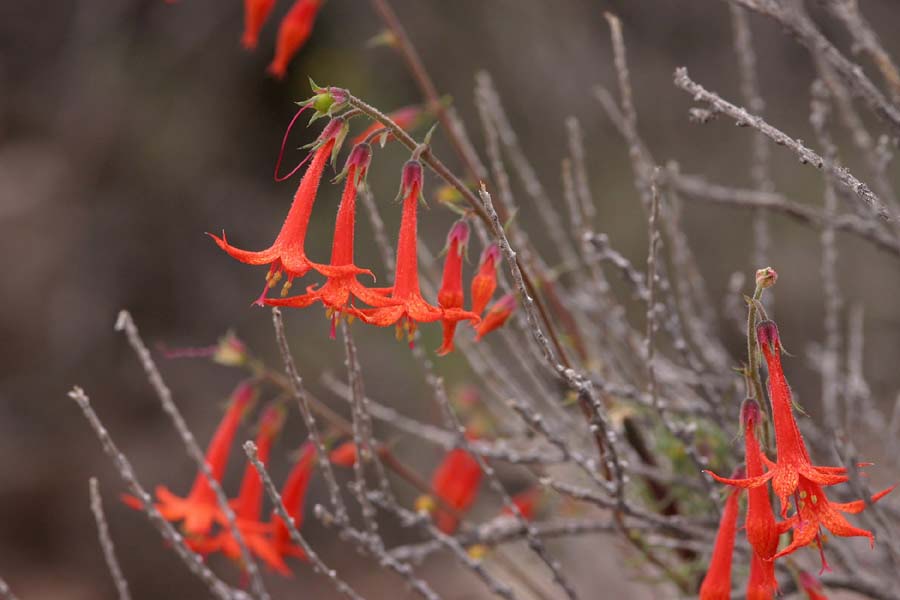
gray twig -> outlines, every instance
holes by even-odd
[[[825,159],[802,143],[767,123],[760,117],[751,114],[744,109],[728,102],[716,94],[708,91],[688,77],[687,68],[681,67],[675,70],[674,81],[676,86],[691,94],[695,101],[704,102],[716,111],[727,115],[736,121],[739,126],[749,126],[760,132],[777,144],[786,147],[795,153],[803,164],[811,164],[818,169],[825,169],[840,183],[855,194],[883,219],[891,220],[890,212],[866,184],[859,180],[847,168],[837,165],[826,164]]]
[[[330,499],[335,511],[335,518],[340,525],[348,522],[348,515],[334,471],[316,421],[311,409],[303,381],[298,371],[288,344],[281,312],[277,307],[272,307],[272,319],[278,345],[282,358],[285,372],[289,380],[302,417],[305,423],[309,436],[317,451],[317,463],[324,476],[330,495]]]
[[[122,571],[117,558],[113,541],[110,535],[108,524],[105,515],[96,477],[91,477],[89,481],[90,504],[96,523],[99,540],[106,562],[119,596],[120,600],[131,600],[128,583]]]

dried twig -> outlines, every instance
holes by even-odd
[[[741,126],[749,126],[760,132],[777,144],[786,147],[794,152],[803,164],[811,164],[818,169],[825,169],[840,183],[855,194],[883,219],[889,220],[892,216],[880,199],[872,192],[866,184],[859,180],[847,169],[838,165],[827,164],[821,156],[801,143],[769,124],[760,117],[751,114],[744,109],[730,103],[690,79],[686,68],[681,67],[675,70],[674,82],[676,86],[693,95],[694,100],[708,104],[713,110],[730,116]]]
[[[104,511],[96,477],[91,477],[89,481],[90,506],[94,516],[97,528],[99,541],[109,570],[115,585],[120,600],[131,600],[128,583],[124,576],[116,556],[114,543],[110,535],[108,525]]]

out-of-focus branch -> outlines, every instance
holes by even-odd
[[[797,221],[819,229],[832,225],[836,231],[840,231],[854,235],[897,257],[900,257],[900,242],[871,221],[862,219],[855,215],[847,214],[834,217],[832,221],[820,210],[791,200],[778,193],[767,193],[721,185],[711,182],[700,176],[680,174],[676,168],[670,165],[667,170],[667,182],[694,200],[705,201],[748,209],[760,208],[784,214]]]
[[[716,94],[708,91],[688,77],[687,68],[681,67],[675,70],[674,81],[676,86],[691,94],[695,101],[707,103],[714,111],[728,115],[741,126],[749,126],[762,133],[777,144],[786,147],[795,153],[803,164],[811,164],[818,169],[827,169],[838,182],[855,194],[883,219],[890,220],[891,214],[878,197],[871,191],[867,185],[858,179],[847,169],[838,165],[830,165],[818,154],[801,143],[769,124],[760,117],[751,114],[744,109],[728,102]]]
[[[94,516],[97,528],[99,541],[109,570],[115,585],[120,600],[130,600],[131,597],[128,584],[119,564],[115,551],[115,547],[109,532],[109,528],[103,508],[102,501],[96,477],[91,477],[89,481],[90,506]]]
[[[848,59],[831,43],[806,14],[792,8],[791,3],[780,2],[776,0],[726,0],[770,17],[786,28],[814,55],[821,56],[847,84],[848,88],[868,106],[871,111],[888,125],[895,133],[900,133],[900,109],[885,98],[881,91],[868,78],[862,68]]]
[[[5,581],[0,577],[0,599],[5,600],[18,600],[17,596],[13,593]]]

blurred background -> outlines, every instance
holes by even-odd
[[[241,49],[242,5],[236,1],[80,0],[54,3],[10,2],[0,3],[0,299],[0,573],[24,600],[113,598],[88,505],[87,477],[98,475],[122,564],[136,597],[199,598],[206,592],[166,550],[146,519],[117,502],[122,486],[66,390],[80,384],[148,487],[164,482],[177,492],[186,491],[195,473],[123,337],[112,330],[118,310],[129,308],[149,344],[205,346],[231,328],[264,358],[278,364],[269,311],[249,307],[262,286],[264,270],[240,264],[221,253],[203,232],[227,230],[231,243],[252,249],[268,247],[290,202],[297,181],[274,183],[271,174],[283,133],[298,100],[309,96],[308,80],[346,87],[385,111],[422,100],[397,53],[365,44],[383,28],[367,1],[327,0],[308,43],[280,83],[266,76],[279,19],[290,3],[279,1],[254,54]],[[730,18],[726,3],[710,1],[392,0],[441,93],[451,95],[478,149],[483,140],[472,99],[474,75],[483,68],[492,74],[512,122],[546,189],[560,195],[560,159],[567,153],[563,119],[575,114],[584,126],[591,186],[599,205],[598,226],[626,256],[642,263],[646,250],[646,224],[635,193],[626,149],[590,91],[596,83],[616,90],[604,10],[614,11],[623,21],[641,133],[658,161],[677,160],[685,172],[706,174],[715,181],[749,188],[750,134],[724,119],[701,127],[687,120],[691,99],[672,85],[673,69],[684,64],[698,82],[740,105]],[[865,309],[865,374],[878,402],[892,403],[900,384],[900,273],[897,261],[858,241],[841,237],[840,280],[847,301]],[[778,216],[772,219],[772,263],[780,274],[774,306],[787,348],[799,352],[823,338],[818,233]],[[767,120],[798,138],[814,139],[808,122],[809,86],[815,75],[807,53],[771,21],[751,15]],[[732,272],[753,273],[748,213],[702,204],[687,204],[684,223],[709,287],[721,306]],[[369,394],[418,418],[436,421],[438,417],[404,344],[394,343],[392,331],[356,328]],[[201,443],[208,441],[239,374],[204,361],[160,361],[177,401]],[[320,374],[331,371],[343,377],[343,347],[328,340],[329,323],[318,309],[286,314],[294,353],[311,389],[332,401],[320,387]],[[306,530],[325,558],[372,597],[405,598],[404,587],[309,518]],[[630,583],[639,573],[615,558],[615,544],[588,537],[564,558],[586,580],[601,578],[611,597],[641,597]],[[784,150],[772,147],[777,189],[804,204],[822,205],[822,179]],[[392,236],[400,218],[394,198],[405,153],[395,144],[375,155],[370,181]],[[323,186],[306,245],[313,259],[327,259],[337,186]],[[862,0],[861,7],[895,57],[900,55],[900,10],[892,0]],[[477,597],[450,561],[427,561],[422,570],[448,598]],[[422,239],[439,251],[453,215],[435,204],[420,216]],[[802,403],[816,404],[819,378],[804,360],[793,360],[788,373]],[[397,451],[424,474],[430,473],[441,453],[400,439]],[[385,280],[366,219],[359,218],[357,258]],[[273,592],[292,584],[317,599],[334,594],[300,565],[294,582],[271,581]],[[539,246],[554,255],[533,209],[525,200],[519,218]],[[438,364],[453,388],[465,382],[467,372],[458,356]],[[302,438],[295,414],[275,454],[286,458]],[[849,47],[840,27],[816,12],[821,27],[842,48]],[[724,336],[738,357],[743,339],[723,322]],[[883,461],[877,481],[898,477],[897,461]],[[439,328],[427,327],[423,343],[431,350],[439,344]],[[439,130],[436,152],[458,167]],[[235,486],[243,465],[235,458],[226,485]],[[289,463],[275,459],[272,470],[280,481]],[[233,581],[234,568],[218,560],[213,565]],[[429,176],[425,193],[432,198],[438,185]],[[298,146],[319,129],[295,135]],[[323,497],[317,481],[310,500]],[[879,449],[863,447],[875,461]],[[841,155],[852,169],[854,155]]]

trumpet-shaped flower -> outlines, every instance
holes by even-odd
[[[517,306],[516,300],[514,295],[510,293],[504,296],[495,302],[476,329],[476,341],[480,341],[487,334],[503,326],[509,318]]]
[[[224,523],[224,516],[218,503],[216,495],[205,474],[201,471],[197,475],[189,494],[183,498],[174,494],[165,486],[157,486],[155,491],[157,499],[156,508],[167,521],[183,521],[182,528],[188,537],[207,536],[215,522]],[[238,427],[243,416],[255,399],[256,395],[254,385],[242,382],[233,393],[230,404],[207,449],[205,458],[214,479],[220,482],[226,468],[231,446]],[[137,509],[144,508],[139,500],[131,496],[124,496],[124,501],[130,506]]]
[[[478,461],[463,449],[457,448],[448,452],[441,464],[435,472],[432,479],[432,488],[434,493],[449,506],[459,513],[468,509],[474,501],[483,475]],[[449,534],[456,530],[458,523],[457,516],[443,509],[437,508],[436,519],[438,528],[445,533]]]
[[[481,315],[487,306],[497,287],[497,270],[499,262],[500,250],[496,244],[492,244],[484,249],[480,258],[479,267],[471,282],[472,312]]]
[[[330,461],[335,464],[346,468],[350,468],[354,466],[358,456],[356,444],[351,440],[342,444],[330,452],[329,457]]]
[[[242,45],[249,50],[255,49],[258,43],[259,33],[272,10],[276,0],[244,0],[244,32],[242,38]]]
[[[398,338],[402,337],[404,328],[411,345],[418,323],[436,321],[442,319],[446,321],[467,319],[478,321],[477,315],[460,309],[441,309],[430,304],[421,295],[419,279],[417,248],[417,208],[422,188],[422,164],[414,159],[407,162],[403,169],[401,181],[401,195],[403,199],[403,210],[398,241],[394,284],[390,289],[385,291],[395,303],[390,306],[359,310],[350,309],[365,322],[378,326],[396,325]]]
[[[727,479],[712,475],[718,480],[727,484],[750,489],[761,486],[771,479],[773,490],[781,501],[783,518],[787,514],[790,498],[794,499],[796,513],[790,518],[794,537],[788,546],[773,556],[773,561],[815,541],[822,547],[820,528],[824,526],[834,535],[846,537],[859,536],[867,537],[874,543],[872,532],[852,526],[841,513],[859,513],[865,508],[864,502],[832,503],[825,495],[821,487],[846,482],[846,468],[813,466],[794,416],[790,389],[784,375],[780,359],[781,347],[777,326],[772,321],[763,321],[757,327],[757,335],[769,372],[769,386],[777,448],[777,461],[773,462],[759,454],[769,470],[765,474],[739,479]],[[876,501],[893,491],[893,486],[872,496],[872,502]],[[827,568],[824,553],[822,553],[823,569]]]
[[[455,223],[448,234],[444,267],[441,286],[438,292],[438,302],[442,309],[462,309],[464,301],[464,295],[462,281],[462,264],[469,237],[469,228],[467,223],[462,220]],[[459,321],[455,319],[443,320],[443,342],[436,354],[445,355],[453,351],[453,338]]]
[[[372,306],[390,306],[397,303],[387,298],[385,294],[363,286],[357,279],[358,274],[370,272],[354,265],[354,248],[356,197],[359,184],[364,179],[371,157],[371,147],[366,143],[354,147],[348,159],[345,170],[346,182],[336,220],[333,239],[331,261],[329,265],[314,265],[317,271],[328,276],[326,283],[320,287],[310,286],[304,295],[280,299],[266,299],[265,304],[301,308],[320,301],[325,306],[332,321],[332,338],[337,319],[352,299],[357,299]]]
[[[268,67],[268,73],[278,79],[283,79],[288,65],[306,42],[311,34],[315,20],[323,0],[297,0],[285,16],[280,25],[277,37],[275,57]]]
[[[848,481],[845,468],[839,467],[822,467],[813,465],[793,413],[791,391],[783,371],[780,355],[782,350],[777,327],[773,321],[763,321],[757,325],[757,337],[768,367],[768,387],[773,417],[777,450],[777,459],[775,463],[763,458],[769,469],[767,473],[739,480],[722,478],[712,474],[720,482],[746,488],[757,487],[772,479],[772,488],[782,505],[782,517],[786,516],[790,498],[797,489],[801,478],[820,485],[832,485]]]
[[[733,552],[737,528],[739,489],[735,489],[729,493],[720,521],[709,566],[700,588],[699,595],[699,600],[729,600],[731,591],[731,576]]]
[[[297,529],[301,528],[303,520],[303,513],[305,497],[315,465],[316,449],[312,442],[307,442],[301,447],[300,456],[289,475],[281,491],[282,502]],[[280,556],[294,556],[301,559],[306,559],[305,552],[298,546],[293,543],[287,526],[276,513],[273,517],[274,530],[273,535],[273,543]]]
[[[272,569],[285,576],[290,576],[290,571],[270,539],[271,524],[261,522],[263,493],[262,482],[254,466],[248,462],[243,477],[238,497],[230,502],[235,514],[237,526],[248,550],[260,558]],[[284,409],[278,406],[271,406],[263,414],[260,420],[256,441],[259,459],[264,465],[268,462],[273,443],[279,432],[284,420]],[[192,548],[204,554],[219,551],[232,560],[238,561],[242,558],[240,548],[230,528],[224,528],[213,537],[192,544]]]
[[[745,593],[747,600],[773,600],[776,587],[774,579],[774,561],[761,558],[757,553],[753,552],[750,561],[750,572]]]
[[[312,155],[312,160],[299,185],[288,213],[280,231],[272,245],[267,249],[256,252],[239,249],[229,244],[224,233],[221,238],[209,234],[224,251],[237,260],[252,265],[270,265],[263,291],[256,303],[262,305],[268,290],[278,282],[284,274],[288,278],[282,290],[283,296],[289,290],[294,278],[303,276],[313,268],[329,268],[325,265],[317,265],[308,259],[305,252],[305,238],[321,178],[328,158],[339,144],[346,131],[346,125],[343,119],[336,118],[329,123],[319,137]],[[351,266],[345,269],[351,272],[356,268]]]

